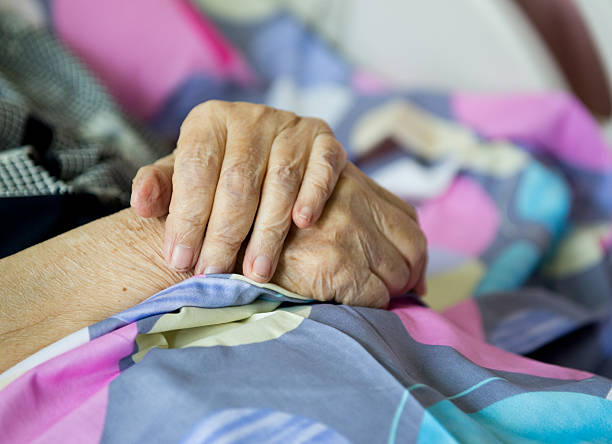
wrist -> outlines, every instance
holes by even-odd
[[[0,329],[0,348],[4,352],[0,359],[0,371],[45,346],[77,330],[88,326],[136,304],[157,292],[188,277],[191,274],[174,272],[165,265],[161,249],[164,226],[163,220],[139,218],[132,210],[125,210],[73,230],[0,260]]]
[[[145,219],[140,217],[131,209],[127,209],[97,221],[84,227],[81,251],[75,252],[80,263],[79,271],[82,275],[76,281],[74,290],[81,300],[84,296],[96,302],[87,305],[85,312],[90,323],[98,321],[139,303],[153,294],[189,277],[192,273],[181,273],[171,270],[165,262],[162,250],[164,227],[163,219],[151,218]]]

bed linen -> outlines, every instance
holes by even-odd
[[[317,303],[275,287],[262,289],[238,276],[196,277],[163,292],[133,308],[60,341],[1,375],[0,428],[10,441],[58,441],[70,435],[76,441],[241,442],[353,442],[610,442],[612,359],[612,254],[612,153],[589,114],[576,100],[564,94],[482,95],[418,91],[398,91],[348,61],[296,17],[273,2],[249,14],[206,2],[105,2],[57,0],[37,3],[44,23],[6,14],[0,22],[3,42],[10,41],[15,51],[1,55],[1,72],[17,94],[0,96],[0,100],[22,103],[25,117],[35,112],[63,143],[46,147],[50,158],[66,159],[65,150],[83,154],[89,142],[109,150],[118,165],[137,166],[158,153],[164,139],[172,139],[190,108],[207,99],[250,100],[326,119],[357,165],[379,182],[415,205],[429,244],[428,291],[423,305],[409,295],[395,301],[390,312]],[[99,157],[73,175],[51,175],[64,192],[103,194],[104,186],[79,185],[75,178],[97,169]],[[91,106],[91,97],[80,95],[87,107],[49,99],[48,86],[61,91],[50,98],[79,93],[75,85],[93,87],[106,106]],[[48,59],[78,67],[77,71],[50,70],[51,76],[27,54],[44,42]],[[4,127],[4,148],[18,147],[22,140]],[[579,370],[538,362],[512,353],[526,354]],[[122,177],[110,164],[105,162],[107,177]],[[117,198],[130,191],[114,180]]]
[[[193,278],[163,291],[139,305],[74,334],[19,364],[12,372],[26,371],[0,392],[0,427],[5,442],[90,442],[239,442],[243,443],[288,442],[372,443],[377,442],[607,442],[612,435],[611,380],[585,372],[549,365],[505,352],[470,336],[409,296],[397,300],[390,311],[309,302],[274,287],[257,286],[240,276],[219,275]]]

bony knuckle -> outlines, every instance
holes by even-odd
[[[208,117],[214,115],[227,106],[227,102],[219,100],[208,100],[193,107],[187,115],[181,127],[190,125],[194,120],[199,121]]]
[[[293,112],[289,111],[283,111],[283,114],[280,116],[285,123],[284,124],[284,129],[286,129],[295,128],[299,126],[302,118]]]
[[[155,178],[155,181],[162,187],[167,187],[169,178],[166,175],[159,167],[153,166],[148,172],[148,173],[151,177]]]
[[[258,191],[258,175],[255,170],[247,165],[241,164],[237,164],[227,168],[222,171],[220,179],[220,187],[232,197],[241,201],[242,201],[250,197]]]
[[[236,115],[242,115],[251,123],[249,124],[256,127],[267,121],[278,113],[277,109],[262,104],[238,102],[234,104],[234,105],[237,112]]]
[[[333,133],[331,128],[328,123],[324,120],[319,118],[313,117],[310,117],[306,118],[307,122],[315,128],[317,128],[318,132],[326,134],[331,134]]]
[[[198,105],[191,109],[183,121],[180,128],[182,132],[187,128],[193,124],[193,123],[198,121],[208,114],[208,109],[207,101]]]
[[[296,188],[300,181],[300,170],[298,165],[294,162],[280,162],[271,166],[268,172],[268,176],[272,181],[273,183],[287,187]]]
[[[220,100],[215,99],[211,99],[204,102],[200,104],[196,107],[197,111],[204,114],[213,113],[227,106],[227,102]]]
[[[187,173],[196,173],[209,170],[211,168],[215,168],[219,161],[219,155],[215,150],[206,149],[201,143],[197,143],[189,150],[187,150],[177,156],[175,162],[175,169]]]
[[[299,121],[301,118],[294,112],[287,110],[283,110],[275,109],[277,113],[285,119],[287,120],[294,121]]]

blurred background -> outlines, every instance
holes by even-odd
[[[611,106],[612,94],[612,2],[605,0],[429,0],[383,0],[374,2],[367,0],[267,0],[255,2],[242,1],[239,8],[232,2],[232,9],[241,11],[244,15],[260,16],[271,12],[280,3],[304,19],[319,31],[349,59],[379,75],[395,87],[494,92],[564,90],[573,93],[592,111],[605,129],[608,140],[612,140]],[[204,0],[202,4],[210,11],[225,8],[221,2]]]
[[[235,0],[229,2],[214,0],[199,0],[191,2],[208,14],[249,22],[262,19],[284,9],[311,25],[346,59],[377,74],[393,87],[495,92],[564,90],[575,94],[598,119],[606,133],[608,140],[612,139],[612,3],[608,0],[428,0],[382,0],[374,2],[366,0]],[[0,8],[4,11],[16,11],[36,22],[51,22],[65,42],[79,54],[79,47],[66,28],[70,19],[54,20],[60,10],[74,9],[74,20],[84,22],[89,18],[83,9],[92,9],[92,3],[67,0],[0,0]],[[96,21],[118,21],[116,0],[96,7]],[[97,33],[98,25],[91,26],[92,36]]]

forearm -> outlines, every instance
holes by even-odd
[[[186,278],[190,274],[173,272],[165,264],[161,253],[163,224],[159,219],[141,219],[131,210],[124,210],[61,235],[11,256],[0,260],[0,360],[0,372],[43,347],[71,333],[136,304],[153,294]]]

